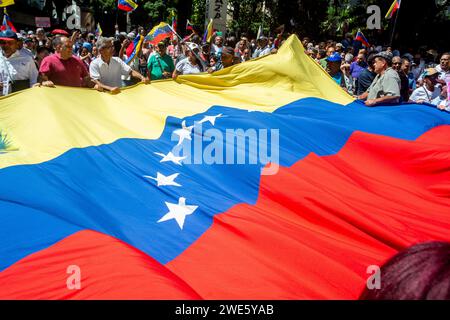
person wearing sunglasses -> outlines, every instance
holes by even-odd
[[[150,80],[134,70],[121,59],[113,56],[114,51],[113,38],[100,37],[97,42],[97,46],[101,56],[91,62],[89,69],[90,75],[95,84],[95,88],[100,91],[107,90],[114,94],[119,93],[122,82],[121,76],[130,76],[138,79],[142,82],[148,84]]]

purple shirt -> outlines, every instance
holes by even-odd
[[[352,62],[350,66],[350,72],[351,74],[354,79],[357,79],[362,71],[367,68],[367,65],[364,61],[361,66],[355,61],[356,62]]]

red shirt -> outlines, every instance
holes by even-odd
[[[41,63],[40,67],[39,72],[47,76],[55,85],[59,85],[77,87],[81,87],[83,83],[83,79],[89,74],[85,65],[78,57],[74,56],[64,61],[59,54],[54,54],[44,58]]]

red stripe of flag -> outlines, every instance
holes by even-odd
[[[142,252],[112,237],[88,230],[79,232],[62,240],[57,244],[26,257],[0,273],[0,299],[278,299],[357,299],[370,275],[366,272],[368,265],[380,265],[397,252],[414,243],[432,240],[450,241],[448,204],[450,173],[446,162],[441,160],[448,156],[450,126],[440,126],[429,131],[415,141],[409,141],[355,131],[338,154],[320,157],[312,153],[289,168],[281,168],[275,176],[262,176],[258,200],[255,205],[242,204],[214,217],[213,225],[194,243],[168,264],[162,265]],[[66,271],[69,265],[79,266],[81,273],[81,289],[72,291],[67,288],[67,280],[70,276]]]

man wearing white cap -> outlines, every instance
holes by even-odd
[[[198,57],[199,51],[199,46],[194,43],[186,43],[187,46],[185,50],[186,58],[180,61],[176,65],[173,75],[174,80],[178,75],[194,74],[199,73],[203,71],[203,67],[201,62]]]

